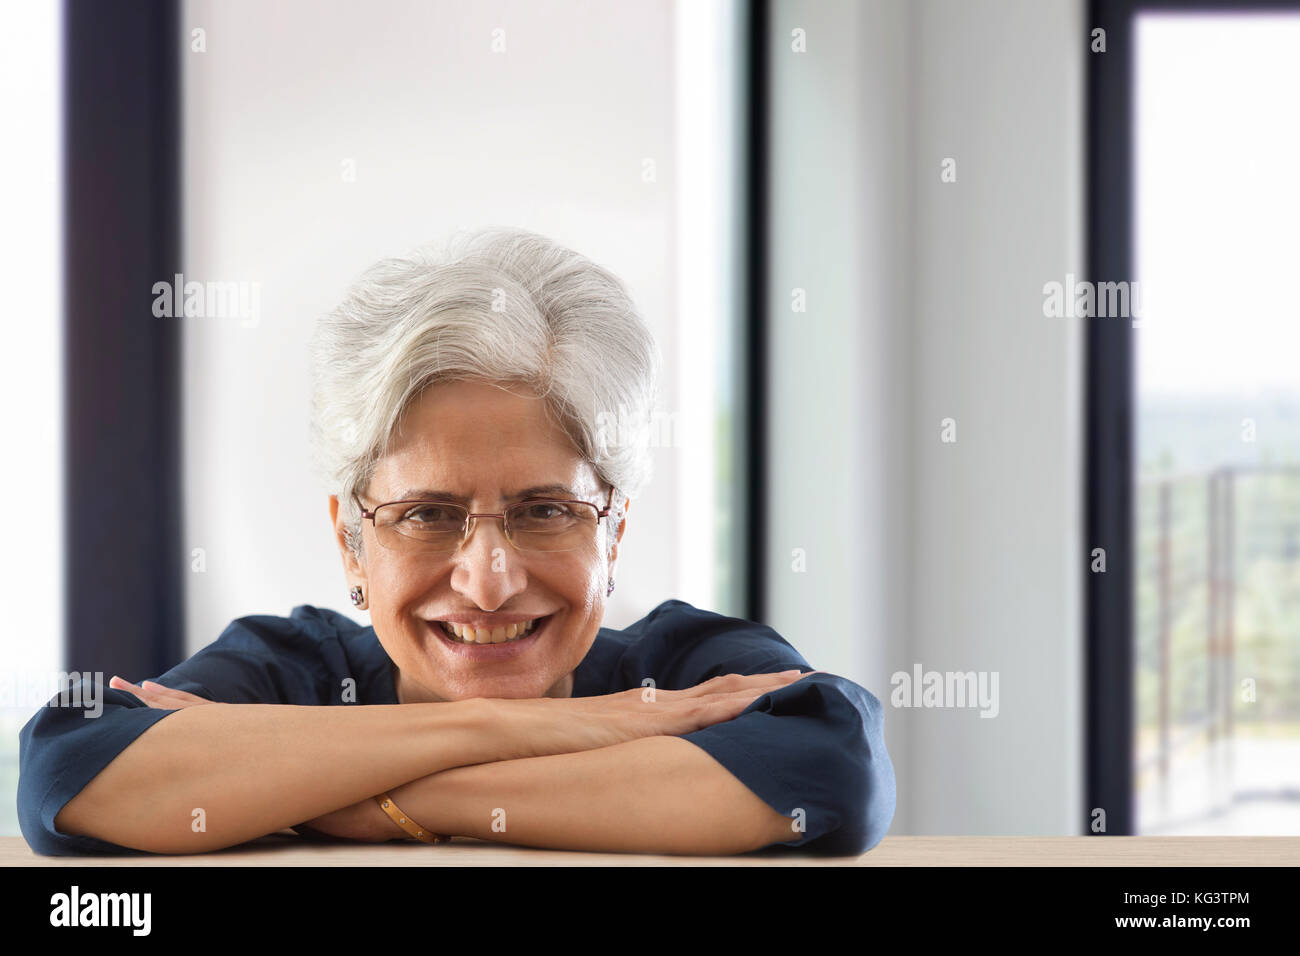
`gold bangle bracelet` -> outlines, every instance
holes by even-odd
[[[390,796],[386,792],[375,796],[374,799],[393,822],[406,832],[416,839],[432,844],[450,841],[450,835],[435,834],[421,827],[400,810]]]

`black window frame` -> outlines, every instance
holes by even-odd
[[[65,0],[63,8],[64,376],[64,669],[137,680],[162,674],[183,657],[184,556],[181,552],[180,320],[152,316],[153,284],[180,272],[180,54],[179,5],[171,0]]]
[[[1107,835],[1137,835],[1134,759],[1134,473],[1135,389],[1132,323],[1088,320],[1085,327],[1085,366],[1086,546],[1089,553],[1084,556],[1086,721],[1085,814],[1081,832],[1091,835],[1094,810],[1105,810]],[[1094,282],[1134,280],[1134,132],[1132,127],[1135,69],[1133,41],[1137,16],[1144,13],[1227,14],[1300,13],[1300,0],[1091,0],[1088,13],[1087,122],[1087,277]],[[1091,53],[1091,32],[1098,27],[1106,31],[1106,52]],[[1092,573],[1091,550],[1105,548],[1106,573]]]

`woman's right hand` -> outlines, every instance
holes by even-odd
[[[750,675],[731,674],[720,676],[686,689],[677,690],[643,687],[601,696],[571,698],[483,699],[491,705],[491,719],[514,758],[586,751],[649,736],[679,736],[735,718],[761,695],[783,688],[807,675],[796,671]]]

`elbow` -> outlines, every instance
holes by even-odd
[[[884,741],[883,726],[883,707],[875,697],[870,698],[874,704],[859,753],[859,792],[858,811],[855,821],[855,829],[861,834],[859,854],[868,852],[880,842],[890,829],[896,810],[896,781],[895,772]]]
[[[888,766],[887,780],[885,774],[874,774],[872,778],[872,791],[868,796],[860,825],[862,834],[861,847],[856,852],[865,853],[872,849],[881,841],[891,828],[896,808],[896,796],[895,783],[892,766]]]
[[[851,742],[826,755],[826,765],[840,767],[837,778],[847,781],[838,832],[827,842],[828,847],[833,845],[838,853],[860,855],[872,850],[886,835],[892,826],[897,800],[895,772],[884,741],[883,728],[883,707],[873,695],[866,694],[868,704],[863,722],[855,733]]]
[[[24,748],[19,753],[20,769],[16,792],[16,809],[20,833],[32,851],[40,856],[59,857],[79,854],[79,850],[72,846],[72,835],[58,829],[57,821],[46,821],[44,806],[49,788],[48,774],[37,773],[32,765],[32,755]]]
[[[823,839],[817,841],[820,848],[835,855],[859,856],[872,850],[886,836],[892,825],[896,806],[896,793],[893,769],[887,755],[881,754],[855,764],[855,785],[850,790],[852,797],[845,805],[839,826]]]
[[[232,845],[217,834],[174,827],[158,827],[155,821],[142,818],[135,803],[124,796],[119,800],[99,787],[90,793],[88,786],[59,808],[49,827],[45,826],[39,808],[33,816],[30,830],[20,807],[24,836],[34,851],[42,855],[70,855],[131,854],[175,855],[205,853]]]

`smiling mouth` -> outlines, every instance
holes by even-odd
[[[491,629],[472,627],[444,621],[431,622],[450,640],[455,643],[470,645],[506,644],[525,639],[549,619],[548,615],[517,623]]]

